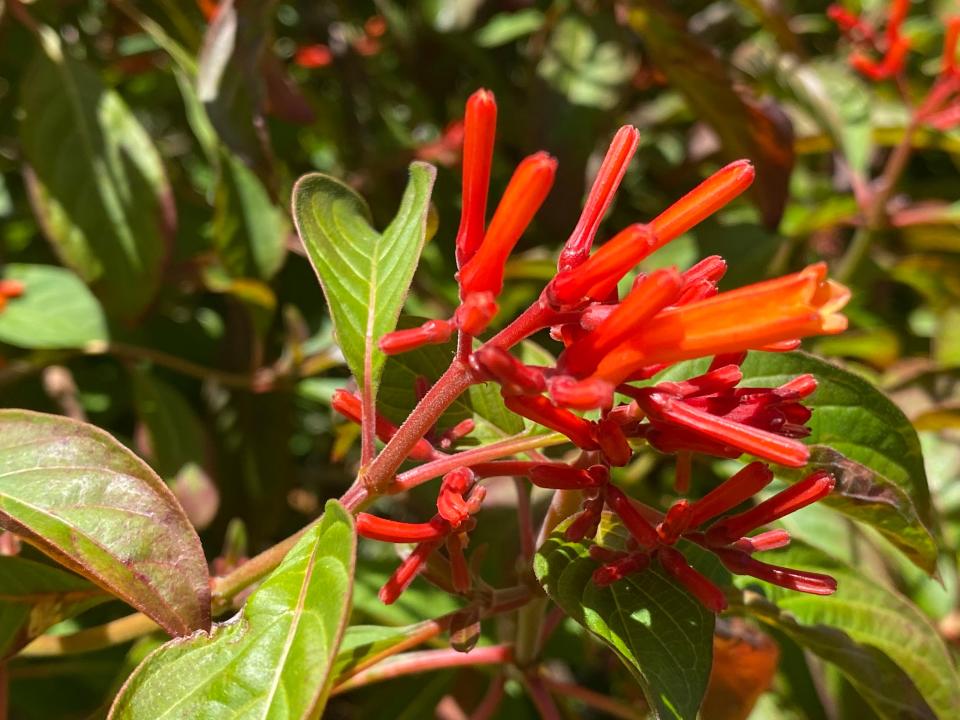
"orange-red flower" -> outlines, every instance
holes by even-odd
[[[588,350],[600,342],[587,336],[564,351],[563,366],[583,367],[595,364],[594,376],[615,386],[628,379],[638,370],[657,363],[668,363],[715,354],[762,348],[771,344],[812,335],[839,333],[847,327],[846,317],[839,313],[851,295],[844,286],[826,279],[826,265],[820,263],[793,274],[719,294],[714,297],[685,305],[666,309],[641,326],[628,338],[602,357],[587,357]],[[603,327],[599,327],[592,333],[602,333]]]

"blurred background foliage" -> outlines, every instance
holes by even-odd
[[[522,156],[543,148],[561,160],[554,190],[509,265],[501,319],[529,303],[552,273],[554,254],[575,224],[585,190],[616,127],[634,123],[643,137],[605,229],[649,219],[727,160],[749,156],[758,168],[756,191],[658,253],[648,264],[687,266],[703,255],[721,253],[731,265],[724,287],[736,287],[822,259],[841,267],[854,290],[850,333],[810,343],[811,350],[844,362],[890,394],[921,432],[941,545],[940,582],[929,580],[869,533],[825,510],[791,531],[891,582],[918,604],[956,649],[960,636],[956,573],[960,493],[960,130],[906,132],[911,118],[903,96],[921,98],[938,73],[948,0],[914,2],[904,28],[912,43],[905,86],[864,81],[846,63],[849,49],[818,0],[635,0],[428,0],[371,2],[216,0],[0,0],[0,250],[4,276],[26,286],[0,313],[0,403],[85,418],[128,442],[176,489],[219,572],[300,527],[347,487],[355,468],[357,429],[331,416],[329,394],[348,381],[316,280],[292,230],[288,202],[293,181],[304,172],[321,171],[346,180],[367,198],[379,228],[393,217],[412,158],[437,164],[431,232],[407,307],[409,316],[447,317],[457,303],[452,242],[459,213],[459,123],[465,98],[479,86],[494,90],[500,110],[492,183],[496,194]],[[855,688],[785,638],[761,636],[731,625],[717,641],[717,664],[708,717],[734,719],[745,697],[735,678],[756,671],[760,688],[776,673],[753,718],[872,717]],[[14,718],[88,717],[100,710],[130,669],[157,641],[152,638],[78,658],[19,659],[10,665]],[[477,670],[437,674],[334,700],[328,717],[423,718],[449,693],[475,704],[482,687]],[[405,624],[454,608],[454,600],[420,581],[393,607],[380,606],[375,592],[393,566],[390,548],[364,544],[354,612],[369,622]],[[548,651],[582,684],[641,704],[640,694],[616,659],[566,621]],[[842,261],[863,213],[854,191],[855,179],[875,177],[906,134],[912,152],[863,263],[844,269]],[[413,378],[443,370],[444,350],[435,348],[388,362],[382,397],[400,419],[413,400]],[[512,572],[517,539],[488,517],[475,533],[488,578]],[[648,457],[623,471],[639,496],[660,497],[670,487],[665,467]],[[111,602],[60,626],[65,632],[121,615],[122,605]],[[420,518],[431,506],[428,492],[394,501],[393,517]],[[500,718],[534,716],[519,687],[509,683]],[[488,514],[513,522],[513,488],[503,487]],[[473,397],[451,412],[451,423],[477,410]],[[884,3],[869,1],[849,9],[882,15]],[[701,469],[704,484],[723,473],[722,464]],[[577,717],[601,717],[572,705]]]

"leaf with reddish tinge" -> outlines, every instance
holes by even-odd
[[[174,636],[210,627],[209,575],[199,539],[172,493],[148,466],[103,430],[67,418],[21,410],[1,410],[0,415],[0,527],[12,530],[70,569],[86,577],[148,615]]]
[[[9,657],[53,625],[110,599],[104,591],[83,579],[56,567],[19,557],[0,557],[0,659]]]
[[[734,83],[725,66],[712,49],[689,31],[684,17],[658,0],[643,0],[630,14],[630,23],[640,35],[653,62],[663,71],[670,85],[682,94],[696,116],[704,120],[718,135],[724,156],[729,160],[749,158],[756,166],[756,179],[752,190],[767,228],[777,227],[784,211],[790,177],[795,160],[792,125],[787,115],[769,97],[759,100]]]

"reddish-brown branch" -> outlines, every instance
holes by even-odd
[[[572,683],[565,683],[553,680],[547,677],[540,677],[544,687],[555,694],[570,697],[611,716],[625,720],[641,720],[647,715],[602,694]]]
[[[350,691],[356,688],[398,677],[447,668],[491,664],[504,664],[512,661],[512,647],[508,645],[495,645],[476,648],[469,653],[464,653],[451,649],[418,651],[400,655],[357,674],[343,683],[336,684],[332,691],[334,695]]]

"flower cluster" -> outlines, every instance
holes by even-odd
[[[804,438],[811,412],[802,402],[817,388],[815,378],[804,374],[776,388],[741,387],[741,365],[748,350],[783,351],[796,348],[803,337],[841,332],[847,325],[841,311],[849,296],[847,289],[827,279],[824,264],[731,291],[718,290],[727,265],[721,257],[708,257],[683,272],[671,267],[628,277],[645,258],[743,193],[755,179],[752,164],[740,160],[723,168],[647,224],[632,224],[592,251],[593,242],[640,139],[637,129],[624,126],[615,136],[596,177],[579,221],[559,255],[557,273],[527,310],[486,342],[475,340],[497,316],[507,258],[547,196],[555,175],[557,160],[542,152],[529,156],[519,164],[488,224],[486,211],[497,108],[491,92],[481,89],[469,99],[464,120],[462,213],[456,241],[460,303],[451,317],[384,335],[379,348],[391,355],[460,335],[454,363],[474,382],[496,382],[508,409],[566,436],[582,453],[574,462],[498,460],[472,452],[463,463],[437,449],[437,438],[429,434],[411,448],[408,458],[444,468],[435,515],[428,523],[404,523],[360,513],[357,530],[365,537],[415,546],[380,593],[383,602],[393,602],[435,551],[445,544],[452,588],[461,593],[470,589],[470,572],[463,551],[484,496],[482,480],[496,475],[527,479],[535,486],[582,494],[582,508],[565,530],[569,539],[594,539],[605,509],[616,515],[631,535],[627,550],[619,552],[597,546],[591,551],[600,565],[593,578],[600,586],[645,569],[654,559],[712,611],[725,608],[723,592],[688,563],[677,544],[681,539],[711,551],[731,572],[746,574],[799,591],[826,595],[836,588],[831,578],[762,563],[752,553],[782,546],[790,540],[783,530],[749,533],[827,495],[835,483],[828,474],[815,473],[743,513],[727,514],[762,490],[774,477],[766,462],[799,469],[809,460]],[[626,465],[644,444],[677,456],[677,492],[687,493],[693,454],[733,459],[745,453],[760,458],[696,501],[678,500],[663,515],[634,501],[611,481],[611,468]],[[523,364],[509,349],[520,340],[546,328],[563,349],[553,367]],[[650,382],[651,378],[682,360],[713,357],[705,373],[680,381]],[[360,401],[343,391],[334,397],[335,409],[359,423]],[[398,428],[378,417],[374,431],[383,442],[393,437]]]
[[[903,71],[910,44],[909,40],[902,32],[902,25],[909,11],[910,0],[893,0],[889,7],[884,32],[880,33],[868,19],[853,14],[840,5],[830,5],[828,15],[856,48],[849,58],[850,65],[867,79],[878,81],[895,78]],[[925,98],[915,110],[915,120],[941,131],[945,131],[960,125],[960,105],[956,101],[960,95],[960,67],[957,63],[957,50],[960,37],[960,16],[953,16],[946,20],[941,70]],[[879,53],[879,59],[872,58],[870,53]]]

